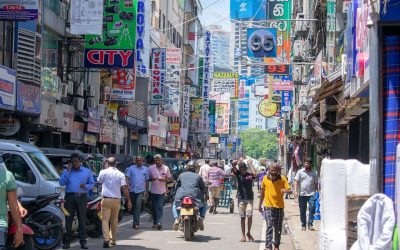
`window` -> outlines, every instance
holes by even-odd
[[[59,180],[59,176],[55,168],[52,164],[44,154],[40,152],[29,152],[28,154],[31,160],[32,160],[36,167],[40,172],[44,179],[48,181],[57,181]]]
[[[5,163],[7,168],[14,176],[17,181],[20,181],[26,183],[30,183],[34,184],[35,182],[35,178],[33,173],[31,169],[22,156],[15,154],[7,153],[2,155],[2,157]]]
[[[0,22],[0,65],[3,65],[7,67],[12,68],[12,54],[13,34],[13,23],[11,22]]]

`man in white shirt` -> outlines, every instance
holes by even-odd
[[[201,176],[208,190],[209,185],[208,174],[210,168],[211,168],[209,164],[211,160],[207,159],[205,160],[205,164],[201,166],[198,174]],[[209,192],[207,192],[205,199],[205,201],[209,200]],[[210,203],[211,205],[211,200]]]
[[[103,198],[101,203],[102,209],[102,228],[104,239],[103,248],[109,248],[110,240],[111,238],[111,245],[116,245],[117,228],[118,218],[118,214],[120,209],[121,191],[121,187],[127,203],[128,210],[131,210],[132,206],[130,199],[129,193],[129,189],[126,182],[125,175],[116,168],[116,159],[113,157],[107,158],[108,168],[101,170],[98,178],[98,182],[102,184],[102,190],[101,194]],[[111,223],[111,231],[112,233],[110,237],[110,221]]]

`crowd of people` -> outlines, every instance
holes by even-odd
[[[312,169],[312,159],[305,159],[304,169],[292,165],[287,178],[281,174],[281,165],[276,162],[264,167],[261,172],[254,167],[252,160],[239,160],[228,162],[224,165],[219,161],[210,162],[208,159],[199,169],[194,161],[187,162],[184,172],[180,174],[176,181],[175,196],[172,207],[172,211],[174,219],[173,229],[178,231],[179,223],[179,211],[177,207],[183,198],[189,196],[193,198],[199,210],[199,229],[204,230],[204,222],[209,204],[209,214],[216,214],[221,192],[221,180],[228,179],[237,189],[237,195],[241,229],[242,233],[241,242],[254,241],[251,231],[255,196],[253,189],[254,181],[259,181],[259,198],[258,209],[267,222],[265,250],[279,249],[284,215],[284,194],[294,193],[294,198],[298,198],[302,230],[314,230],[313,223],[315,208],[315,194],[318,189],[318,182],[317,175]],[[118,215],[121,204],[120,200],[124,195],[127,209],[132,212],[133,219],[132,228],[140,230],[140,216],[144,200],[151,199],[152,208],[153,228],[161,231],[163,227],[164,199],[167,192],[167,182],[173,179],[168,166],[164,165],[161,155],[154,155],[154,164],[145,166],[143,157],[139,156],[135,158],[135,162],[123,173],[117,169],[117,163],[115,158],[111,157],[105,161],[96,181],[102,185],[101,192],[102,228],[104,240],[103,249],[117,244],[117,231]],[[72,154],[71,163],[62,173],[59,183],[66,186],[65,202],[64,206],[70,215],[77,215],[79,226],[79,241],[82,249],[88,249],[86,242],[86,229],[85,220],[88,191],[95,185],[91,171],[82,165],[78,154]],[[4,207],[0,209],[0,249],[4,249],[7,230],[7,212],[6,205],[8,201],[10,214],[17,227],[14,243],[15,247],[22,243],[21,218],[27,212],[18,202],[16,192],[16,184],[13,175],[4,168],[0,168],[0,204]],[[66,230],[63,240],[63,249],[70,248],[73,220],[72,216],[66,216]],[[306,217],[307,205],[309,212],[308,222]]]

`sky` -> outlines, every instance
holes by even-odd
[[[230,21],[229,17],[230,13],[230,0],[200,0],[203,8],[203,12],[200,18],[201,18],[203,26],[205,27],[209,25],[218,24],[223,26],[223,27],[226,31],[230,31]]]

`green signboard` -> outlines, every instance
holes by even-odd
[[[198,83],[199,91],[197,92],[201,93],[202,91],[203,75],[204,68],[203,70],[204,64],[204,58],[202,57],[200,57],[198,61]]]
[[[122,1],[110,0],[104,0],[103,29],[102,35],[86,35],[85,40],[85,67],[94,68],[133,68],[134,64],[134,51],[136,38],[137,6],[137,0],[126,0]]]

